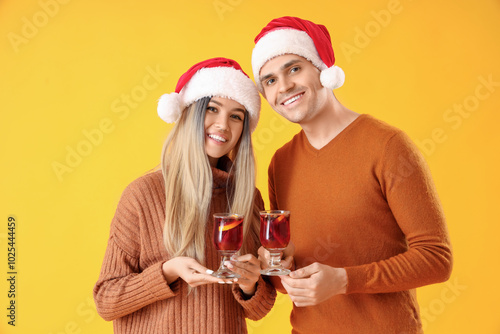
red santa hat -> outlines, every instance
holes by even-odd
[[[255,85],[237,62],[231,59],[223,58],[219,57],[206,60],[194,65],[185,73],[179,79],[175,91],[169,94],[165,94],[160,97],[157,110],[161,119],[168,123],[175,123],[179,118],[183,110],[194,102],[204,97],[214,97],[214,96],[231,99],[243,105],[248,112],[250,129],[253,132],[257,125],[260,113],[261,102],[259,94]]]
[[[272,20],[255,38],[255,45],[252,55],[252,67],[255,81],[259,90],[263,93],[263,88],[259,79],[260,70],[265,63],[271,59],[278,56],[288,54],[294,54],[305,58],[308,60],[321,71],[320,80],[323,86],[327,88],[334,89],[341,87],[345,80],[345,75],[342,69],[334,65],[335,59],[332,45],[329,33],[325,26],[316,24],[312,22],[295,17],[286,16]]]

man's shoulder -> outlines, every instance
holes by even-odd
[[[418,152],[418,148],[408,134],[404,131],[372,116],[368,116],[365,128],[361,132],[364,137],[361,141],[366,143],[367,150],[373,152],[373,153],[394,154],[398,155],[407,152],[404,154],[413,154]]]
[[[347,139],[351,148],[362,146],[369,150],[372,149],[376,150],[384,147],[393,137],[406,137],[406,134],[399,128],[375,117],[369,114],[361,114],[351,125],[351,127],[346,128],[347,132],[343,135],[344,144]],[[290,157],[299,155],[305,147],[304,143],[306,140],[304,131],[300,130],[292,139],[275,151],[274,159],[289,159]]]
[[[362,154],[377,154],[383,152],[387,146],[387,144],[398,138],[403,138],[407,135],[402,130],[369,114],[361,114],[350,129],[344,134],[342,143],[344,144],[345,148],[352,152],[362,152]]]
[[[371,115],[367,114],[364,114],[358,117],[362,117],[362,122],[360,122],[360,130],[365,133],[371,136],[392,136],[396,134],[402,133],[402,130],[394,126]]]

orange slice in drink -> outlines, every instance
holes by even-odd
[[[231,229],[237,226],[243,222],[243,220],[241,219],[239,220],[237,220],[223,226],[219,226],[219,231],[226,231]]]
[[[284,218],[285,220],[285,216],[283,215],[279,215],[274,221],[274,223],[280,223]]]

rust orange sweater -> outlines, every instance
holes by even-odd
[[[158,171],[144,176],[131,183],[123,193],[111,225],[110,235],[99,279],[94,288],[94,297],[98,313],[106,320],[113,320],[114,332],[122,334],[199,333],[247,333],[245,317],[256,320],[266,315],[273,306],[276,293],[272,285],[260,278],[254,296],[246,300],[237,286],[216,284],[200,286],[188,296],[186,283],[181,278],[168,286],[162,272],[162,264],[170,258],[163,245],[163,232],[165,205],[165,191],[162,173]],[[227,211],[226,184],[228,174],[221,170],[213,168],[214,187],[210,214]],[[207,227],[206,267],[214,270],[218,268],[220,258],[211,241],[213,220],[209,219]],[[259,209],[263,208],[263,202],[259,192],[255,202]]]
[[[291,210],[291,238],[296,247],[295,264],[297,268],[316,262],[346,269],[348,278],[347,294],[335,296],[319,305],[309,307],[294,307],[291,316],[293,333],[353,333],[357,334],[422,333],[415,288],[448,279],[451,272],[452,260],[451,248],[444,216],[427,166],[418,150],[403,132],[368,115],[361,115],[321,150],[311,147],[303,131],[276,152],[269,167],[269,187],[271,208]],[[281,292],[287,293],[277,280],[273,280]]]

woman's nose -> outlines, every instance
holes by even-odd
[[[215,124],[217,129],[222,130],[220,131],[224,131],[226,130],[228,126],[227,117],[226,117],[220,113],[217,118]]]

